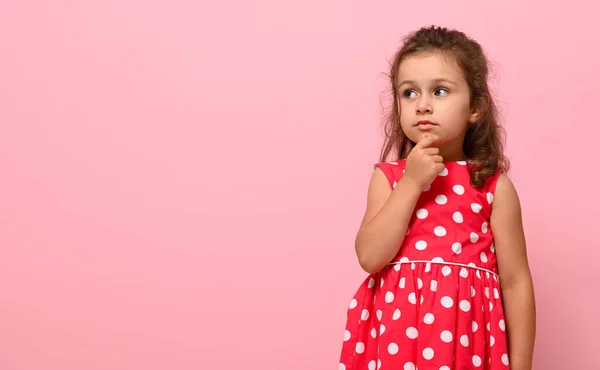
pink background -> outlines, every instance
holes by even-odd
[[[522,199],[532,268],[536,284],[539,324],[535,369],[598,369],[599,290],[598,163],[598,95],[600,83],[596,6],[587,1],[572,1],[565,5],[546,1],[447,2],[274,1],[202,2],[194,1],[17,1],[5,0],[0,3],[0,364],[1,370],[240,369],[337,369],[347,304],[365,275],[356,262],[352,242],[365,205],[366,186],[380,147],[379,104],[387,63],[404,32],[432,23],[461,28],[478,39],[496,63],[494,85],[509,133],[508,151],[513,163],[512,175]]]

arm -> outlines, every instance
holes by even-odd
[[[355,240],[355,248],[360,265],[367,273],[374,273],[379,271],[396,256],[407,232],[408,225],[421,191],[418,185],[403,176],[393,191],[381,168],[376,168],[372,176],[369,186],[367,198],[367,206],[364,217]]]
[[[500,281],[507,327],[509,358],[512,370],[531,370],[536,328],[536,313],[533,283],[528,264],[526,245],[523,229],[520,202],[512,181],[502,173],[497,182],[490,223],[494,235]]]

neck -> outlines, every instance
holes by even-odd
[[[441,153],[441,155],[445,163],[446,162],[465,161],[467,160],[466,154],[465,156],[464,153],[448,154],[443,154],[442,150]]]
[[[462,145],[462,141],[457,141],[451,142],[444,143],[439,146],[440,154],[445,162],[462,161],[466,160],[467,158],[463,150]]]

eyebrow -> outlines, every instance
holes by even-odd
[[[438,84],[441,83],[446,83],[454,85],[458,85],[457,83],[451,80],[443,78],[436,78],[438,79],[434,79],[433,82]],[[397,86],[398,90],[402,85],[409,84],[416,84],[414,81],[410,80],[405,80],[398,84]]]

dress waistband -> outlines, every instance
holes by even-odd
[[[429,263],[447,265],[451,265],[463,267],[470,268],[486,272],[495,276],[498,277],[498,274],[488,269],[471,264],[472,265],[450,262],[443,261],[413,260],[401,260],[403,261],[392,262],[388,264],[388,266],[397,265],[417,263]]]

